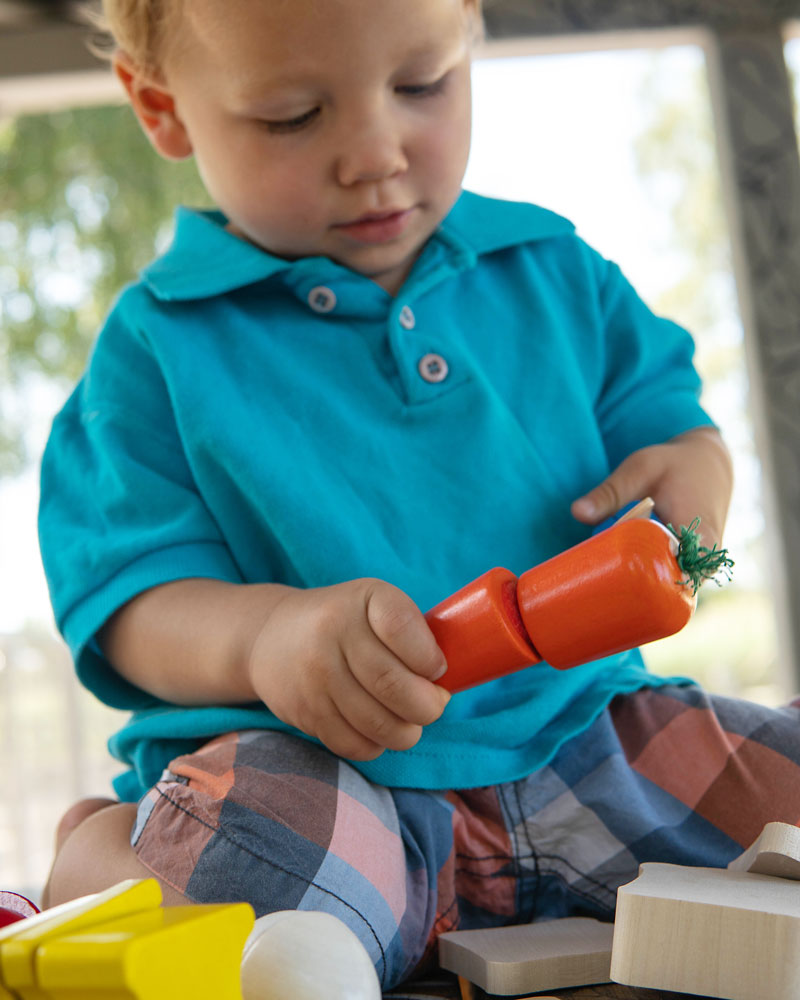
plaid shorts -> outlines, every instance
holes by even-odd
[[[249,900],[258,914],[285,909],[324,910],[339,917],[362,939],[387,990],[420,969],[434,953],[437,935],[451,929],[502,925],[572,915],[613,918],[616,889],[636,876],[639,863],[651,860],[705,866],[724,866],[755,839],[767,821],[800,825],[800,700],[780,710],[707,694],[695,687],[662,687],[617,697],[590,728],[564,746],[550,764],[520,781],[483,788],[446,792],[384,788],[370,783],[346,762],[310,742],[273,731],[249,731],[220,736],[194,753],[174,759],[158,784],[141,801],[132,841],[141,861],[164,881],[197,902]]]

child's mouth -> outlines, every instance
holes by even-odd
[[[377,244],[390,241],[400,236],[405,230],[410,220],[413,209],[407,209],[381,213],[367,214],[351,222],[338,225],[334,227],[355,241],[371,244]]]

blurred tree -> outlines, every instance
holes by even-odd
[[[697,364],[705,382],[704,402],[721,427],[735,460],[736,486],[728,523],[729,535],[736,537],[733,584],[721,590],[706,586],[700,593],[700,612],[692,629],[646,648],[645,655],[649,667],[662,674],[692,673],[710,690],[777,704],[783,696],[777,677],[777,639],[774,612],[766,587],[763,509],[760,491],[760,471],[749,410],[742,327],[739,319],[729,231],[721,185],[711,99],[704,65],[676,80],[663,54],[656,55],[642,89],[642,109],[658,108],[640,131],[634,149],[639,175],[654,202],[663,208],[664,227],[652,237],[671,278],[665,291],[651,305],[659,312],[673,318],[695,333]]]
[[[736,292],[732,271],[731,248],[722,194],[711,102],[704,65],[678,80],[669,71],[669,64],[662,54],[656,54],[642,90],[642,107],[659,109],[640,133],[634,148],[639,174],[654,201],[661,205],[668,225],[660,236],[653,236],[669,263],[680,261],[680,271],[654,305],[662,313],[671,316],[698,334],[698,352],[706,381],[724,378],[738,362],[742,333],[737,317]]]
[[[0,121],[0,331],[0,476],[19,471],[25,460],[24,416],[14,402],[24,382],[38,375],[67,384],[77,378],[111,300],[167,240],[176,203],[205,206],[209,203],[193,163],[168,163],[154,153],[126,105],[88,108]]]

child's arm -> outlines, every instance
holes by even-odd
[[[678,436],[662,444],[644,448],[629,455],[604,481],[573,503],[572,512],[577,519],[588,524],[598,524],[632,501],[649,495],[655,502],[655,512],[661,521],[675,526],[690,525],[696,516],[700,518],[699,532],[703,544],[709,547],[720,544],[731,493],[733,476],[730,455],[718,431],[712,427],[700,427]]]
[[[384,749],[407,750],[419,740],[423,727],[439,718],[450,697],[434,680],[445,671],[445,659],[420,611],[402,591],[381,580],[362,579],[323,588],[303,590],[275,584],[243,585],[202,578],[181,580],[156,587],[137,596],[114,615],[100,635],[104,652],[121,675],[144,690],[176,704],[234,704],[261,700],[283,721],[316,738],[341,757],[360,760],[375,759]]]

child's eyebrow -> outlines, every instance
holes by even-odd
[[[457,41],[448,39],[447,42],[426,43],[406,52],[403,57],[403,61],[422,61],[428,59],[444,59],[459,55],[466,50],[466,43],[461,38]]]
[[[244,105],[257,104],[271,94],[282,94],[294,91],[299,93],[319,83],[319,70],[314,64],[306,66],[293,66],[284,73],[276,73],[270,74],[268,70],[263,77],[239,80],[230,79],[231,90],[237,101]],[[415,47],[400,51],[393,61],[397,72],[432,64],[436,64],[460,57],[466,46],[463,42],[448,42],[425,42]]]

